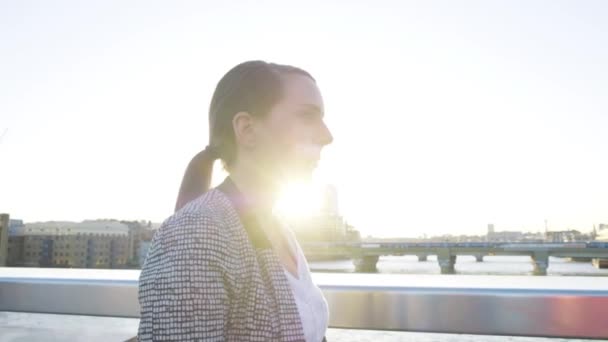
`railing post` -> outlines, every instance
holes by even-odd
[[[428,259],[428,255],[424,254],[418,254],[417,257],[418,257],[418,261],[420,262],[427,261]]]

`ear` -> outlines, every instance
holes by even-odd
[[[255,144],[255,140],[254,119],[249,112],[238,112],[233,118],[232,123],[233,129],[235,136],[235,140],[237,144],[246,148],[252,148]]]

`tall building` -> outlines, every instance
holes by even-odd
[[[334,215],[339,215],[338,202],[338,198],[337,189],[331,185],[327,185],[324,190],[323,198],[323,202],[321,208],[321,212],[325,214]]]
[[[491,241],[494,237],[495,230],[494,225],[495,224],[488,224],[487,231],[487,237],[488,241]]]
[[[572,242],[583,241],[583,235],[580,231],[576,230],[568,230],[564,231],[550,231],[546,232],[545,237],[545,241],[555,243],[565,243]]]
[[[299,242],[328,242],[345,240],[347,235],[347,225],[341,216],[322,214],[304,218],[288,222],[290,226],[298,238]]]
[[[334,186],[329,185],[325,187],[322,204],[318,212],[308,217],[287,219],[286,220],[296,235],[300,242],[332,242],[355,241],[360,240],[360,234],[353,226],[349,225],[339,213],[338,202],[338,193]]]
[[[9,223],[9,214],[0,214],[0,267],[7,265],[8,253],[8,245]]]
[[[120,221],[128,226],[128,232],[129,254],[128,263],[130,267],[142,267],[144,258],[147,254],[148,243],[152,240],[154,234],[159,227],[159,225],[151,222],[139,221]]]
[[[595,238],[595,240],[600,241],[608,241],[608,224],[599,224],[599,229]]]

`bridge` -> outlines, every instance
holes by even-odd
[[[410,255],[417,255],[420,261],[426,261],[429,255],[436,255],[442,274],[453,274],[457,256],[462,255],[474,256],[478,262],[482,262],[484,256],[502,255],[507,256],[530,256],[534,275],[546,275],[550,256],[559,257],[579,258],[592,259],[598,267],[603,267],[608,257],[608,242],[566,243],[509,243],[475,242],[456,243],[430,242],[404,243],[400,242],[377,242],[372,243],[303,243],[302,248],[307,255],[330,257],[342,256],[354,259],[356,272],[377,272],[376,265],[380,256],[391,255],[395,256]]]

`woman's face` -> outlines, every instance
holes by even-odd
[[[283,75],[283,83],[282,96],[267,115],[257,120],[255,124],[256,143],[253,152],[256,162],[261,168],[261,172],[278,180],[283,181],[297,179],[309,179],[319,160],[321,151],[324,146],[332,142],[333,138],[324,121],[324,106],[322,97],[318,88],[313,80],[306,76],[295,74]]]

